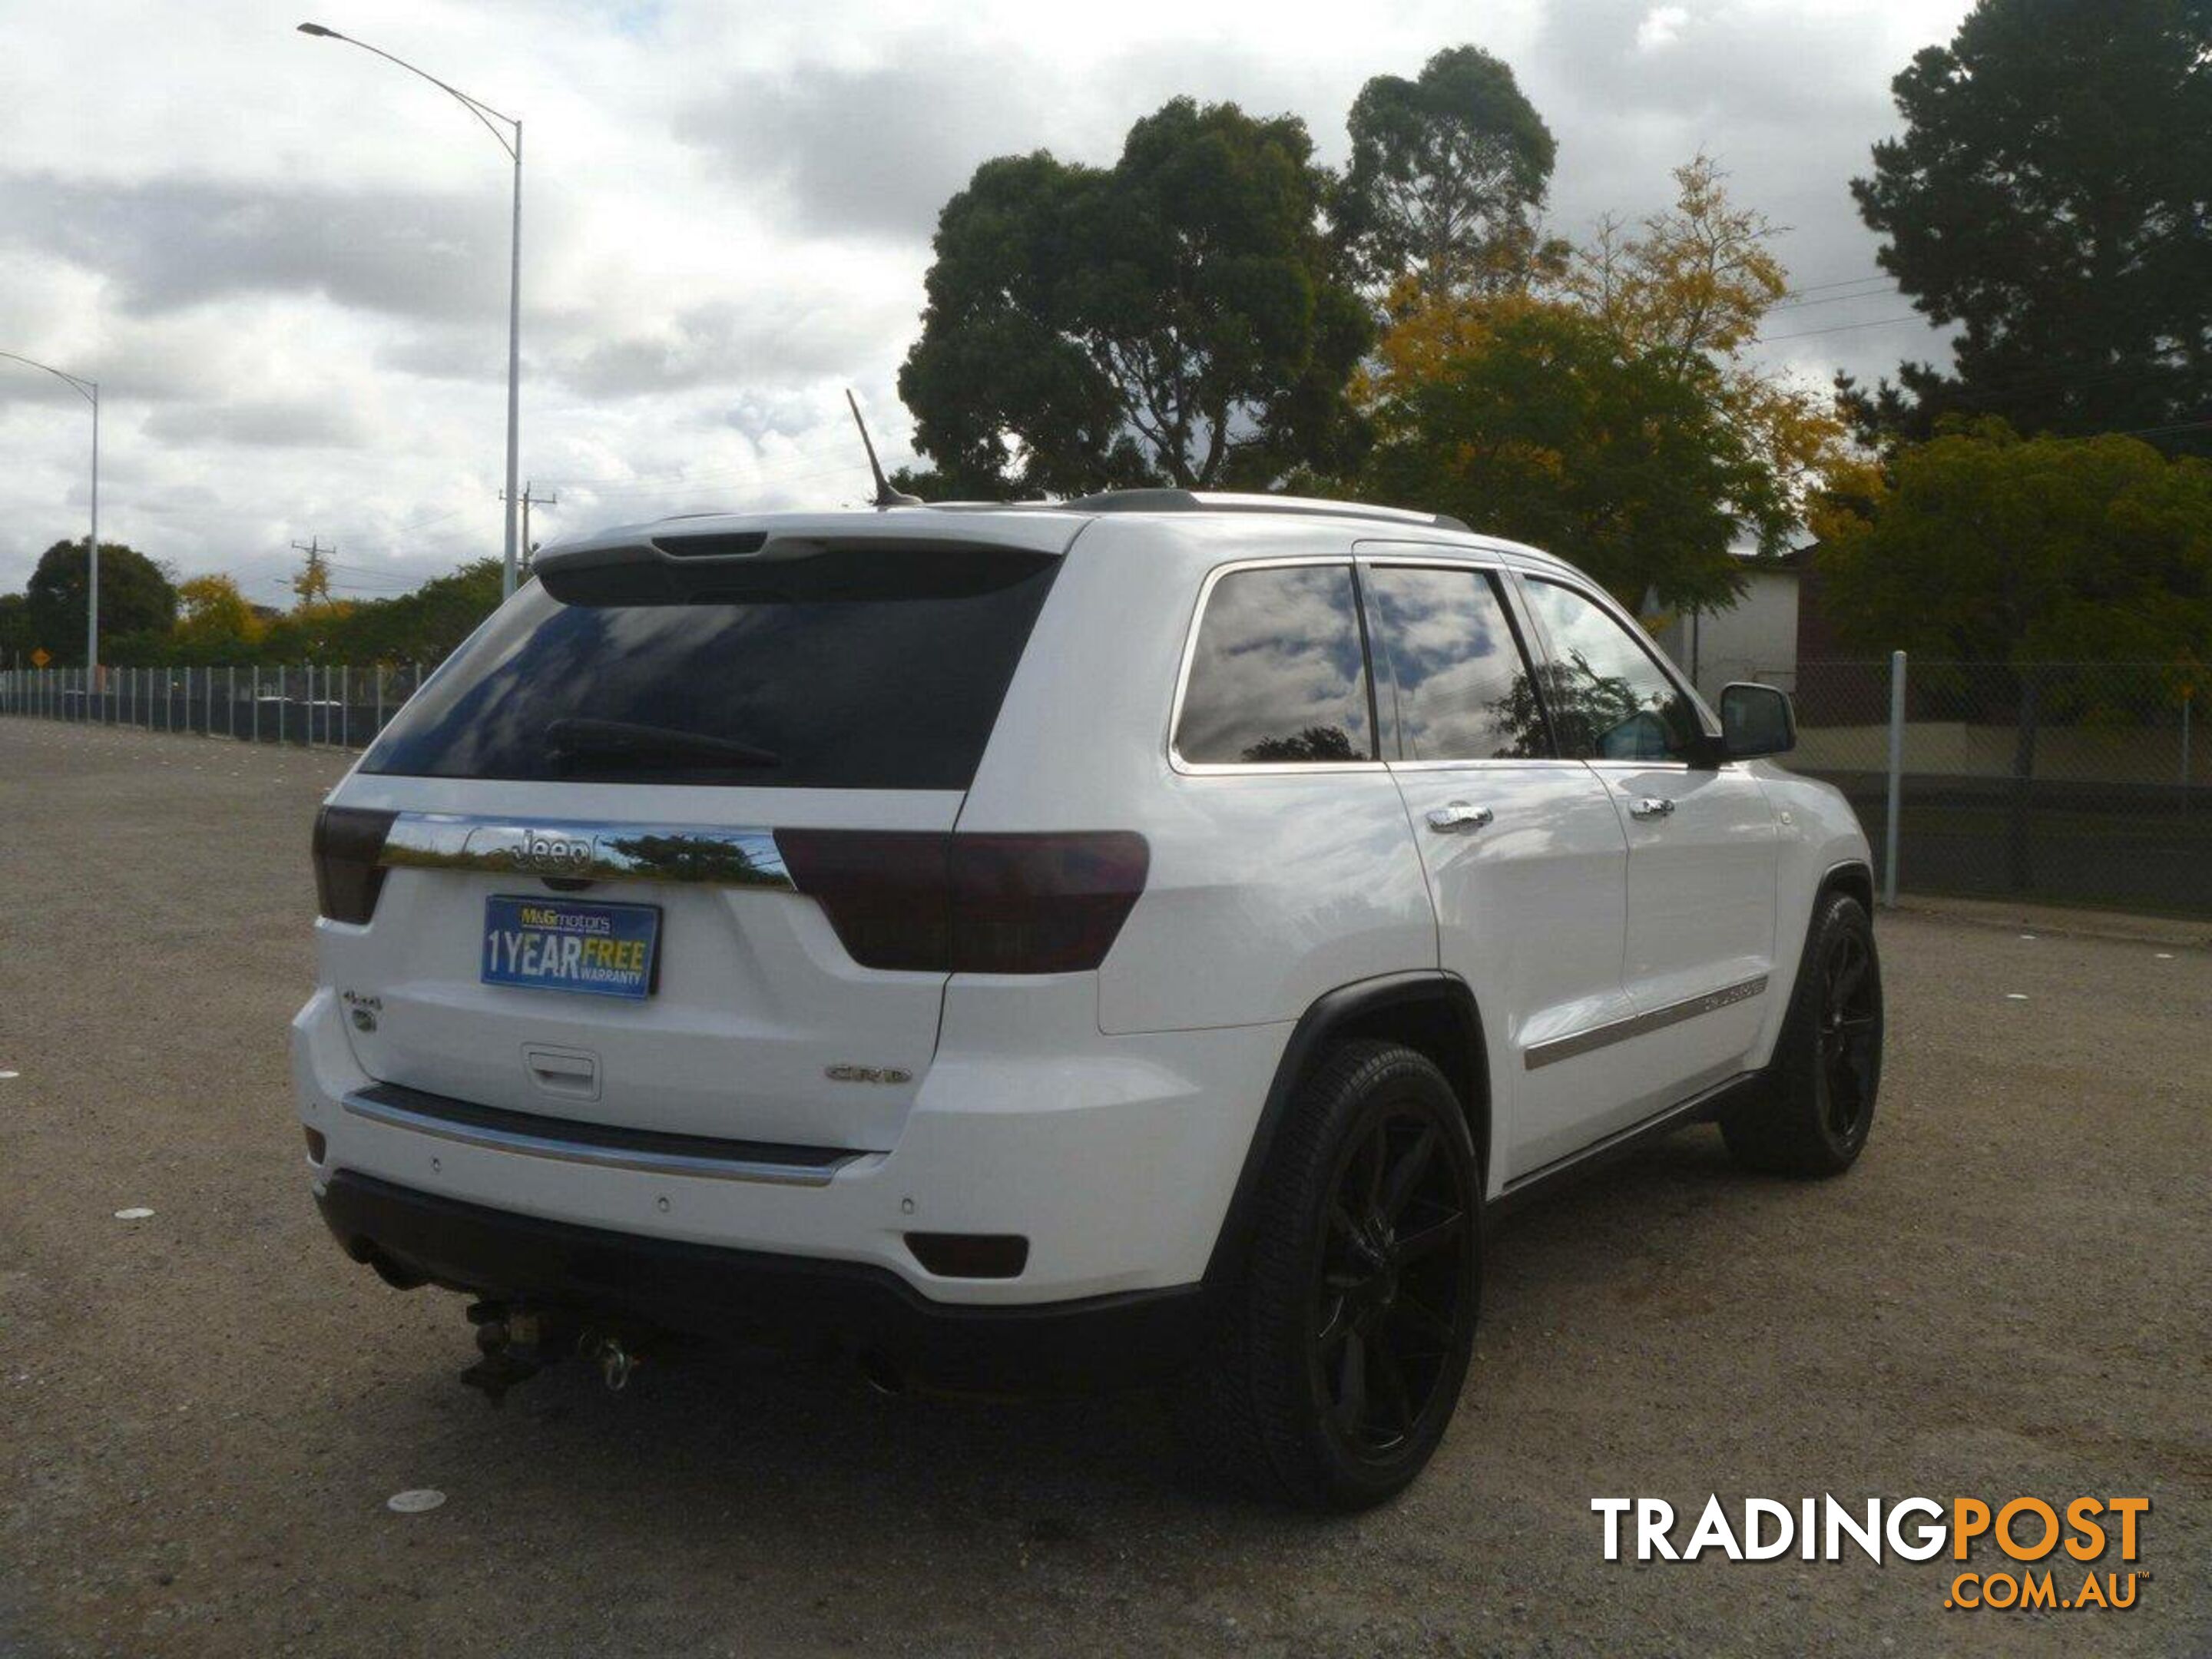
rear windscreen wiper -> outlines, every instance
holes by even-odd
[[[781,764],[781,757],[771,751],[739,741],[679,729],[610,720],[573,717],[553,720],[545,727],[545,737],[555,753],[602,757],[617,757],[709,762],[746,767],[773,767]]]

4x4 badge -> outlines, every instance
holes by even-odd
[[[912,1073],[904,1068],[887,1067],[882,1068],[842,1063],[825,1067],[824,1075],[832,1081],[893,1085],[907,1084],[912,1080]]]

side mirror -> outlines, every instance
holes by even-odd
[[[1722,748],[1726,759],[1742,759],[1784,753],[1796,746],[1796,731],[1793,709],[1789,696],[1777,688],[1756,683],[1732,683],[1723,688],[1718,706],[1723,728]]]

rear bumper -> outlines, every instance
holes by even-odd
[[[760,1336],[872,1354],[930,1387],[972,1391],[1068,1392],[1151,1382],[1170,1377],[1194,1358],[1206,1329],[1205,1294],[1197,1285],[1123,1293],[1056,1303],[988,1306],[932,1302],[884,1268],[617,1232],[486,1207],[341,1170],[319,1186],[316,1200],[327,1226],[350,1256],[465,1292],[612,1316],[719,1340]]]
[[[550,1149],[511,1130],[514,1114],[483,1109],[483,1125],[424,1125],[401,1109],[361,1110],[369,1097],[391,1094],[362,1070],[350,1046],[337,994],[320,988],[294,1021],[293,1059],[300,1118],[322,1150],[309,1170],[319,1184],[344,1174],[460,1203],[609,1235],[787,1261],[799,1258],[872,1269],[924,1303],[955,1309],[1064,1305],[1192,1285],[1206,1273],[1287,1030],[1267,1025],[1111,1039],[1097,1031],[1095,986],[1024,987],[1022,1000],[1062,1006],[1056,1027],[1012,1009],[994,1029],[980,1013],[1015,999],[950,988],[946,1038],[893,1143],[805,1170],[731,1168],[728,1141],[700,1146],[634,1125],[601,1148],[587,1119]],[[1017,1236],[1028,1241],[1025,1263],[1012,1278],[954,1277],[931,1272],[907,1243],[914,1233]],[[549,1102],[524,1129],[543,1129],[556,1109]],[[615,1128],[619,1112],[596,1120]]]

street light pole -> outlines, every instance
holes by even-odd
[[[457,100],[479,120],[511,157],[513,165],[513,203],[511,228],[509,332],[504,544],[502,594],[510,597],[517,586],[519,564],[517,507],[519,470],[519,354],[521,204],[522,201],[522,124],[410,64],[378,48],[316,23],[304,22],[296,27],[301,33],[350,43],[425,80]],[[503,124],[510,131],[503,132],[493,122]]]
[[[509,335],[506,459],[506,506],[502,597],[512,597],[518,582],[520,555],[515,496],[519,471],[519,351],[521,210],[522,204],[522,123],[519,118],[513,120],[513,200],[511,225]]]
[[[64,381],[87,400],[92,411],[92,428],[89,534],[88,543],[87,684],[88,691],[96,683],[98,668],[99,563],[98,507],[99,453],[99,384],[13,352],[0,351],[0,357],[44,371]]]

